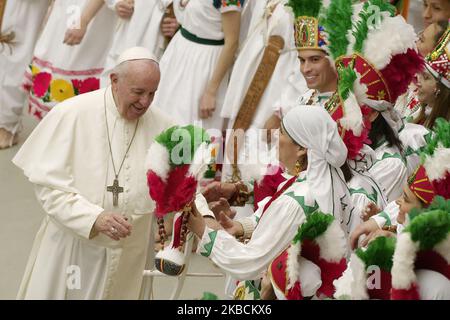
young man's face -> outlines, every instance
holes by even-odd
[[[440,21],[447,21],[450,17],[450,0],[423,0],[423,10],[422,15],[424,22],[425,28],[431,24]]]
[[[300,68],[303,75],[306,81],[308,88],[317,90],[320,92],[330,92],[336,90],[337,82],[337,75],[325,52],[321,50],[309,49],[304,50],[299,50],[298,55],[301,63]]]

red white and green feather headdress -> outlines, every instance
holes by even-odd
[[[437,196],[432,205],[420,212],[413,212],[415,216],[410,223],[398,237],[396,248],[394,255],[392,271],[392,286],[391,299],[396,300],[416,300],[420,299],[420,289],[417,282],[416,269],[427,269],[440,273],[450,280],[450,201]]]
[[[301,256],[317,265],[321,271],[322,285],[317,291],[316,295],[320,297],[332,297],[334,290],[333,281],[341,276],[346,268],[346,242],[345,235],[339,224],[332,215],[319,212],[316,211],[308,216],[306,222],[300,226],[298,233],[289,247],[273,260],[269,267],[269,273],[274,289],[284,293],[287,300],[298,300],[303,299],[301,284],[299,280],[299,262],[298,257]]]
[[[155,215],[160,218],[168,213],[181,211],[187,205],[192,201],[197,190],[199,180],[203,177],[211,158],[210,143],[210,139],[205,130],[201,128],[190,125],[183,127],[175,126],[168,129],[155,138],[155,142],[151,146],[148,152],[146,162],[148,187],[151,198],[156,202],[156,206]]]
[[[450,123],[442,118],[438,118],[433,129],[433,134],[426,138],[427,145],[421,151],[421,161],[422,165],[418,168],[408,180],[408,184],[410,189],[426,206],[430,204],[437,195],[441,196],[446,199],[450,199]]]
[[[286,7],[291,8],[295,19],[294,26],[295,43],[298,50],[314,49],[317,50],[325,50],[325,46],[327,45],[326,33],[323,27],[319,22],[319,15],[322,8],[322,0],[289,0]]]
[[[168,129],[156,137],[148,152],[146,162],[148,187],[151,198],[156,202],[155,214],[158,218],[159,231],[162,246],[164,247],[165,237],[164,222],[163,218],[167,213],[176,212],[173,223],[172,241],[169,246],[158,253],[155,258],[155,265],[158,270],[168,275],[179,275],[185,268],[185,256],[181,251],[184,244],[187,232],[187,221],[199,184],[211,161],[211,147],[209,137],[202,128],[190,125],[183,127],[175,126]]]
[[[366,118],[366,114],[372,109],[381,112],[392,110],[393,106],[400,95],[406,92],[410,83],[416,74],[423,69],[424,62],[415,45],[416,35],[413,28],[400,16],[395,16],[395,7],[385,0],[369,0],[364,3],[356,15],[357,6],[353,5],[351,0],[333,0],[321,19],[328,34],[328,51],[335,63],[338,74],[338,90],[325,106],[332,116],[339,124],[342,137],[349,150],[349,159],[355,159],[363,145],[367,140],[370,124]]]

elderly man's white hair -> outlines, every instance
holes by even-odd
[[[116,62],[116,65],[112,72],[113,73],[120,74],[125,68],[127,63],[131,61],[140,60],[148,60],[153,62],[159,66],[158,60],[152,52],[146,48],[142,47],[133,47],[124,51],[119,57]]]

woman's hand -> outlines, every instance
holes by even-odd
[[[204,196],[208,203],[215,201],[219,201],[221,197],[227,200],[231,199],[237,191],[236,186],[232,183],[224,183],[216,181],[207,185],[202,192],[203,196]]]
[[[220,224],[221,226],[226,232],[235,237],[241,237],[244,233],[242,225],[238,222],[231,219],[225,214],[225,213],[221,212],[218,214],[218,218],[217,220]]]
[[[123,19],[130,19],[132,16],[134,12],[134,0],[124,0],[120,1],[116,4],[115,9],[118,16]]]
[[[205,221],[203,217],[198,210],[195,204],[195,202],[193,202],[192,206],[192,210],[189,216],[187,226],[190,231],[194,233],[197,237],[201,239],[203,235],[206,225]]]
[[[364,221],[368,221],[370,218],[371,217],[379,213],[381,210],[375,203],[371,202],[365,207],[365,208],[363,212],[361,212],[361,219]]]
[[[161,33],[162,33],[164,37],[171,38],[174,36],[180,26],[176,18],[174,18],[167,17],[163,19],[161,25]]]
[[[236,216],[236,211],[230,207],[229,203],[228,202],[225,198],[220,198],[219,201],[215,201],[208,204],[210,209],[214,214],[217,220],[218,218],[219,220],[219,215],[221,212],[227,216],[228,218],[232,219]]]
[[[216,99],[215,95],[208,92],[205,92],[201,98],[200,103],[200,118],[203,119],[207,119],[212,117],[215,111],[216,107]]]
[[[393,233],[392,232],[380,229],[373,231],[361,242],[361,247],[365,247],[377,238],[380,237],[393,237],[397,236]]]
[[[79,27],[81,28],[67,29],[63,42],[63,43],[69,46],[73,46],[77,45],[81,43],[86,33],[87,29],[87,27],[83,24]]]
[[[361,235],[368,235],[372,232],[373,232],[377,230],[381,230],[375,220],[371,219],[369,219],[369,220],[357,226],[350,236],[350,243],[352,250],[355,250],[358,246],[358,242]]]

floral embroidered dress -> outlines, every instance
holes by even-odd
[[[74,96],[96,90],[100,88],[100,77],[105,61],[107,51],[111,44],[113,31],[110,27],[114,25],[115,17],[114,13],[104,5],[91,22],[81,43],[76,46],[69,46],[63,43],[66,31],[81,13],[88,0],[55,0],[47,23],[36,45],[32,61],[25,74],[24,87],[29,93],[29,113],[41,120],[56,104]]]
[[[231,11],[241,11],[244,0],[175,0],[174,5],[177,18],[182,23],[182,28],[173,38],[167,48],[160,62],[161,76],[160,84],[152,106],[160,108],[172,116],[175,121],[181,125],[196,123],[206,129],[214,128],[222,130],[223,120],[220,116],[228,81],[228,75],[225,76],[216,94],[216,109],[213,116],[200,122],[199,111],[200,101],[208,83],[212,77],[222,51],[224,40],[224,34],[222,28],[222,14]]]
[[[9,46],[6,44],[0,44],[0,127],[14,135],[21,130],[21,117],[26,96],[21,87],[23,79],[23,71],[29,63],[32,56],[35,44],[39,36],[39,33],[51,0],[15,0],[13,1],[8,1],[5,8],[4,18],[0,30],[2,34],[14,34],[13,44]]]

